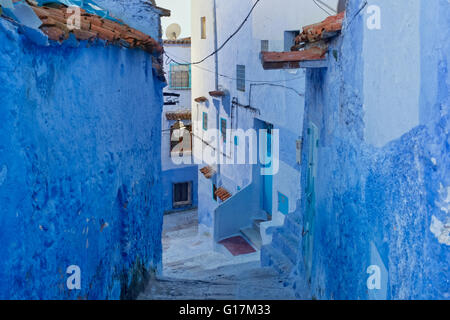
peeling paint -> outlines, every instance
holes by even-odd
[[[439,243],[444,244],[448,246],[450,246],[450,219],[448,219],[446,225],[433,215],[432,218],[432,222],[430,228],[430,230],[435,236],[438,239]]]

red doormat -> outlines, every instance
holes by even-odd
[[[220,244],[224,245],[233,256],[241,255],[256,252],[256,251],[243,237],[239,236],[233,236],[235,237],[228,238],[219,242]]]

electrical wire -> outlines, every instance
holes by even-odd
[[[301,93],[294,88],[282,85],[270,83],[252,83],[251,86],[263,86],[265,85],[270,86],[283,88],[288,89],[293,91],[298,95],[301,97],[304,97],[304,94]]]
[[[315,0],[319,3],[328,9],[334,14],[337,14],[338,13],[337,10],[333,9],[332,7],[322,0]]]
[[[312,0],[316,6],[326,13],[329,17],[330,16],[333,14],[330,13],[324,8],[320,5],[318,4],[316,0]]]
[[[347,30],[350,26],[354,20],[362,11],[368,4],[367,0],[363,0],[365,1],[360,5],[360,7],[354,15],[352,15],[352,17],[349,22],[345,25],[344,30]]]
[[[204,58],[200,60],[195,62],[185,63],[179,63],[176,61],[172,59],[172,60],[180,65],[195,65],[203,63],[204,61],[218,53],[242,28],[245,24],[251,15],[257,5],[261,0],[257,0],[254,4],[246,17],[236,30],[236,31],[231,34],[222,44],[222,45],[213,52]]]
[[[293,81],[304,78],[305,77],[294,77],[294,78],[283,80],[275,80],[271,81],[259,80],[247,80],[246,78],[245,82],[252,83],[280,83]],[[236,81],[241,79],[234,78],[234,77],[222,74],[219,73],[218,76],[231,80]],[[175,60],[169,56],[165,51],[164,53],[169,60],[164,63],[168,64],[172,62],[172,61],[177,64],[181,64],[180,63]],[[210,70],[206,68],[198,66],[199,65],[192,65],[195,67],[204,71],[212,73],[216,73],[216,71]],[[186,61],[178,57],[176,57],[182,61]],[[186,64],[182,64],[180,65],[189,65],[187,63]]]

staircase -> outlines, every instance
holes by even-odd
[[[302,228],[299,220],[295,213],[295,212],[285,216],[284,225],[275,229],[273,233],[272,241],[270,244],[266,245],[261,248],[261,262],[263,266],[272,266],[279,274],[287,275],[291,272],[297,261],[298,254],[300,249],[300,243]]]
[[[241,229],[240,232],[243,237],[248,241],[258,250],[260,250],[262,246],[262,239],[261,235],[260,226],[261,222],[267,221],[269,220],[259,219],[254,219],[253,222],[252,226],[245,228]]]

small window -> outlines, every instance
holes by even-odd
[[[181,183],[174,183],[173,186],[173,208],[177,207],[191,205],[192,203],[192,182],[185,182]]]
[[[261,40],[261,52],[268,52],[269,50],[269,40]]]
[[[220,122],[220,126],[221,136],[224,143],[226,142],[226,136],[227,124],[227,120],[225,118],[221,118]]]
[[[203,128],[203,130],[206,130],[204,131],[208,130],[208,114],[205,112],[203,112],[202,122]]]
[[[278,211],[286,215],[289,213],[289,204],[288,197],[283,194],[279,192],[278,193]]]
[[[216,194],[217,188],[215,184],[213,184],[212,187],[212,192],[213,200],[217,201],[217,196]]]
[[[206,39],[206,17],[201,17],[201,39]]]
[[[246,92],[245,91],[245,65],[237,65],[237,82],[236,80],[237,86],[237,90]]]
[[[190,89],[191,87],[191,70],[190,65],[181,65],[173,63],[170,66],[169,81],[169,85],[170,89]]]

